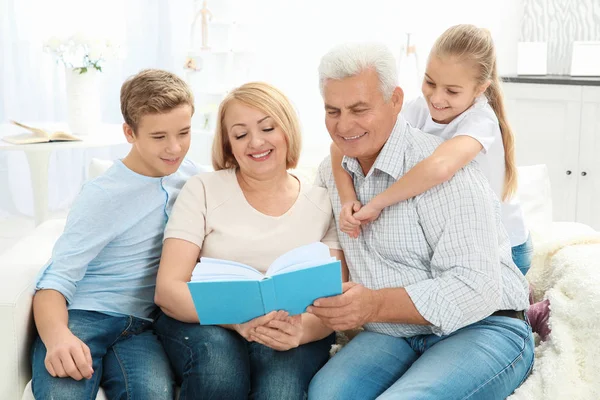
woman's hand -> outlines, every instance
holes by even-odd
[[[361,222],[352,215],[357,212],[362,208],[360,202],[356,201],[350,201],[342,205],[340,216],[340,230],[348,235],[353,238],[357,238],[360,232],[360,226]]]
[[[274,319],[264,325],[256,327],[250,331],[250,336],[253,341],[264,345],[278,351],[286,351],[299,346],[304,333],[302,321],[302,315],[294,315],[296,316],[286,318],[282,320],[278,319]]]
[[[287,319],[289,314],[285,311],[273,311],[263,316],[258,317],[245,323],[232,325],[231,326],[234,330],[248,341],[253,341],[251,336],[251,332],[256,328],[264,325],[269,323],[273,321],[278,321],[282,320]]]

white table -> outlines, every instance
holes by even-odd
[[[54,150],[65,149],[84,149],[106,147],[120,145],[127,143],[120,124],[106,124],[98,127],[97,131],[92,134],[81,137],[83,141],[57,142],[20,145],[16,145],[0,140],[0,151],[24,151],[30,168],[30,173],[34,202],[34,212],[35,224],[39,225],[47,219],[48,215],[48,171],[50,155]],[[27,132],[23,129],[9,124],[0,124],[0,137]],[[65,124],[25,123],[32,126],[41,127],[50,130],[65,130]]]

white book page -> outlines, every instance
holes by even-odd
[[[200,263],[197,264],[192,273],[191,281],[222,281],[245,280],[259,280],[263,278],[263,275],[258,271],[244,264],[232,262],[227,262],[223,260],[208,259],[202,258]]]
[[[284,254],[276,259],[271,265],[267,271],[266,276],[272,276],[285,269],[289,273],[288,267],[309,263],[313,263],[312,266],[327,262],[331,257],[329,247],[321,242],[316,242],[296,248]]]
[[[256,269],[248,265],[239,262],[221,259],[206,257],[201,257],[200,259],[200,263],[212,264],[229,265],[233,265],[238,267],[247,269],[258,272]]]
[[[14,144],[25,144],[40,143],[44,143],[49,141],[48,137],[33,133],[22,133],[17,135],[5,136],[2,139],[6,142]]]
[[[81,139],[75,136],[65,132],[59,131],[52,133],[49,138],[54,141],[80,141]]]
[[[331,256],[326,259],[321,259],[308,261],[303,263],[288,266],[280,269],[275,273],[271,275],[267,272],[267,276],[272,276],[295,271],[314,267],[331,263],[338,260],[334,257]]]

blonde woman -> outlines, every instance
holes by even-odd
[[[285,252],[301,245],[321,241],[329,246],[333,255],[343,260],[327,191],[300,181],[287,171],[297,165],[301,146],[300,130],[296,115],[289,101],[280,91],[265,83],[248,83],[232,91],[221,104],[213,147],[213,172],[200,174],[188,181],[175,204],[166,230],[163,252],[157,280],[156,302],[165,313],[157,319],[156,330],[173,364],[177,378],[182,387],[180,399],[304,399],[313,376],[327,360],[334,335],[317,317],[307,314],[290,317],[284,312],[274,312],[243,324],[226,326],[205,326],[199,320],[186,285],[199,256],[220,258],[246,263],[264,272],[273,260]]]

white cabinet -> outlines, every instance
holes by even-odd
[[[578,191],[577,202],[577,221],[583,222],[587,223],[596,229],[600,231],[600,87],[583,87],[581,118],[579,157]]]
[[[554,220],[582,222],[600,230],[600,168],[598,155],[600,155],[600,86],[566,85],[519,83],[503,83],[508,117],[515,134],[517,165],[547,164],[551,182]]]

